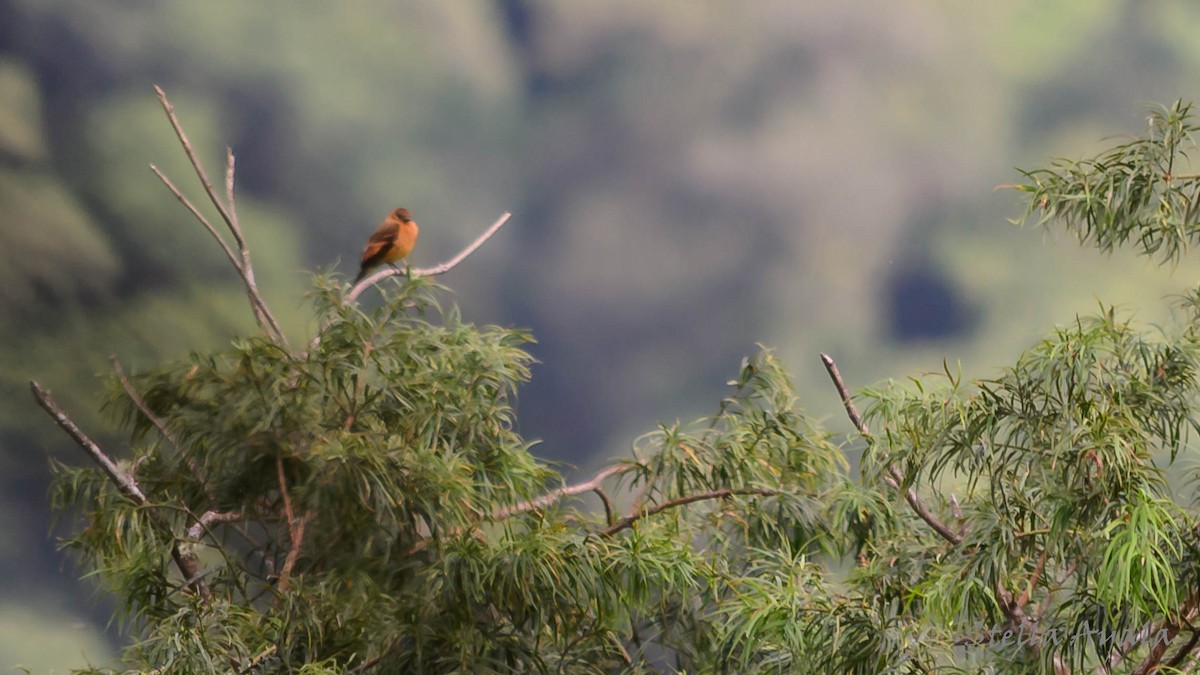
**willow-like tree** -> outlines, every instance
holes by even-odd
[[[1178,325],[1156,333],[1138,328],[1109,310],[1077,319],[1033,347],[995,380],[964,382],[949,372],[866,390],[863,416],[830,357],[822,356],[855,430],[838,440],[803,415],[782,366],[765,349],[745,360],[712,415],[693,424],[665,425],[633,442],[632,456],[575,485],[536,456],[515,428],[514,396],[529,374],[526,332],[466,324],[430,278],[456,265],[504,223],[504,217],[454,261],[426,270],[376,272],[351,290],[335,278],[317,277],[310,300],[320,333],[300,347],[290,345],[258,293],[233,200],[233,157],[229,155],[223,196],[206,176],[164,95],[159,97],[230,237],[229,242],[163,174],[160,178],[218,240],[244,283],[260,331],[223,349],[127,376],[116,363],[109,405],[130,433],[119,456],[94,444],[35,382],[34,396],[99,466],[56,466],[54,504],[73,528],[65,544],[118,601],[116,612],[132,638],[120,669],[157,673],[732,672],[1169,672],[1192,667],[1200,640],[1196,509],[1178,493],[1185,482],[1165,480],[1184,458],[1195,416],[1200,290],[1187,296]],[[1197,177],[1181,174],[1194,127],[1186,105],[1154,112],[1147,135],[1092,159],[1025,173],[1030,217],[1065,226],[1104,249],[1129,243],[1171,262],[1197,240]],[[368,311],[356,299],[374,285],[382,299]],[[843,457],[848,444],[865,450],[855,471]]]

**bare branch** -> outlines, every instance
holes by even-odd
[[[248,673],[264,660],[276,652],[277,646],[271,645],[255,656],[248,662],[244,666],[228,671],[228,675],[242,675]]]
[[[156,165],[151,164],[150,168],[176,197],[210,233],[217,241],[230,261],[241,274],[241,262],[216,229],[198,209]]]
[[[560,487],[534,499],[498,509],[493,512],[493,519],[499,520],[522,513],[547,507],[566,497],[589,492],[596,492],[601,493],[600,484],[605,480],[615,475],[626,473],[638,467],[632,464],[622,464],[608,467],[599,472],[589,480],[578,484]],[[606,505],[606,510],[612,511],[606,495],[601,494],[601,499]]]
[[[663,470],[665,462],[665,453],[660,453],[658,457],[658,461],[652,472],[646,480],[642,488],[633,500],[627,512],[627,517],[638,513],[642,508],[653,489],[657,481]],[[722,409],[724,409],[725,401],[722,401]]]
[[[848,416],[855,427],[869,442],[872,438],[870,432],[853,402],[848,389],[834,361],[829,355],[822,353],[821,359],[838,392]],[[942,537],[956,546],[963,538],[939,520],[924,504],[915,490],[911,487],[904,491],[905,499],[915,513]],[[884,481],[893,488],[900,490],[903,483],[903,475],[894,465],[887,465],[888,476],[884,476]]]
[[[848,416],[857,430],[865,437],[869,438],[871,434],[865,423],[853,402],[851,395],[834,360],[828,354],[822,353],[820,357],[837,390]]]
[[[392,651],[396,645],[392,645],[383,652],[376,656],[365,660],[356,667],[348,671],[347,670],[347,675],[354,675],[365,672],[380,663],[384,657]]]
[[[118,467],[114,461],[71,420],[51,396],[35,381],[31,381],[30,386],[36,401],[55,421],[102,469],[125,496],[139,506],[146,506],[148,501],[145,495],[132,477]]]
[[[479,248],[505,224],[511,217],[511,213],[506,212],[498,219],[482,234],[450,260],[429,268],[414,268],[408,271],[413,276],[422,276],[429,277],[441,275],[451,270]],[[345,298],[346,304],[353,303],[366,288],[390,276],[402,275],[406,273],[390,267],[383,268],[364,278],[352,288]]]
[[[132,476],[120,469],[114,461],[69,418],[49,393],[42,388],[36,381],[31,381],[30,386],[36,401],[55,421],[102,469],[123,495],[139,507],[150,507],[149,501]],[[182,552],[176,539],[170,534],[168,524],[150,510],[150,519],[172,537],[171,556],[184,579],[186,587],[193,588],[206,598],[210,595],[207,587],[199,578],[199,562],[194,554]]]
[[[208,494],[208,486],[202,470],[190,455],[178,442],[163,420],[152,412],[135,390],[125,374],[118,358],[114,355],[109,358],[117,378],[127,395],[138,409],[158,430],[163,437],[183,458],[193,476],[204,488]]]
[[[242,235],[236,211],[236,205],[234,197],[234,184],[235,158],[232,148],[227,147],[226,178],[225,184],[226,192],[226,199],[229,209],[228,217],[229,217],[230,228],[240,249],[244,251],[248,249],[242,239]]]
[[[630,527],[639,520],[673,508],[701,501],[719,499],[737,495],[750,495],[773,496],[781,494],[779,490],[763,488],[724,488],[716,490],[679,497],[656,505],[624,518],[601,532],[605,535],[611,535]]]
[[[419,276],[436,276],[446,273],[455,267],[476,250],[500,229],[511,217],[511,213],[505,211],[486,231],[454,257],[450,260],[430,268],[417,268],[412,272]]]
[[[289,530],[293,527],[295,517],[288,489],[287,488],[281,452],[277,450],[276,458],[277,477],[280,491],[284,504],[286,520]]]
[[[191,528],[187,531],[187,538],[198,541],[211,526],[218,523],[222,523],[235,522],[240,520],[245,516],[241,511],[222,512],[210,510],[204,513]]]
[[[295,515],[286,482],[281,452],[277,451],[276,458],[277,476],[281,495],[283,500],[287,527],[290,543],[289,550],[279,576],[278,589],[281,593],[286,591],[289,585],[291,572],[299,556],[303,541],[305,526],[312,512],[307,512],[297,520]]]
[[[614,522],[614,513],[615,513],[612,502],[605,491],[601,487],[597,486],[593,491],[601,501],[605,511],[606,523],[611,526]]]
[[[158,168],[152,165],[152,169],[176,196],[210,232],[218,241],[243,279],[257,324],[277,343],[287,345],[286,337],[258,291],[254,277],[250,253],[237,219],[233,194],[234,178],[234,157],[232,151],[227,149],[226,179],[225,183],[227,203],[223,203],[203,167],[179,121],[171,104],[162,89],[156,85],[155,92],[187,156],[207,195],[232,234],[240,254],[240,260],[216,230],[167,178]]]
[[[154,87],[157,96],[192,166],[214,206],[222,217],[227,223],[231,222],[231,218],[216,193],[212,183],[209,179],[191,143],[183,129],[176,115],[173,107],[162,88],[156,85]]]

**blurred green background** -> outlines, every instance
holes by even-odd
[[[533,328],[540,365],[520,401],[521,428],[544,456],[586,469],[623,453],[633,438],[660,420],[689,419],[712,410],[755,341],[775,347],[790,365],[810,410],[845,428],[816,354],[831,351],[853,387],[959,362],[967,376],[992,376],[1038,336],[1102,301],[1130,307],[1143,322],[1167,321],[1168,296],[1196,282],[1198,266],[1190,261],[1166,271],[1126,253],[1106,257],[1059,235],[1009,224],[1023,210],[1017,192],[992,188],[1020,180],[1013,168],[1098,150],[1105,135],[1142,132],[1147,104],[1195,97],[1200,74],[1200,8],[1184,0],[965,3],[948,0],[698,3],[621,0],[606,3],[377,1],[0,0],[0,532],[0,670],[23,663],[45,673],[113,659],[121,637],[105,627],[110,605],[54,547],[46,495],[47,455],[83,461],[29,397],[27,381],[38,377],[86,429],[119,452],[120,440],[98,406],[110,353],[132,370],[222,344],[255,328],[243,293],[217,248],[148,170],[155,162],[199,202],[203,198],[151,90],[163,85],[214,176],[227,144],[237,153],[239,211],[253,248],[261,288],[295,341],[316,328],[301,300],[312,270],[351,272],[365,238],[389,208],[406,205],[423,227],[414,265],[447,259],[507,209],[513,221],[469,261],[444,278],[470,320]]]

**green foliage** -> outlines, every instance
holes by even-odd
[[[534,455],[517,429],[513,401],[532,364],[524,331],[464,323],[456,309],[439,306],[440,288],[420,278],[388,281],[374,310],[344,303],[341,283],[318,276],[311,298],[320,335],[305,348],[290,350],[259,336],[130,378],[136,398],[114,381],[109,408],[130,432],[130,457],[122,466],[151,500],[135,506],[98,470],[57,466],[54,496],[56,510],[78,515],[68,545],[120,601],[119,616],[135,637],[124,658],[135,669],[177,672],[695,672],[1143,672],[1177,666],[1196,649],[1188,632],[1200,606],[1200,523],[1171,474],[1191,453],[1200,375],[1199,290],[1179,300],[1179,324],[1150,332],[1106,307],[1056,330],[994,378],[969,383],[952,371],[868,389],[857,475],[851,473],[842,445],[803,413],[783,366],[765,348],[744,361],[715,413],[691,424],[666,424],[634,441],[631,457],[574,486]],[[1170,239],[1147,210],[1146,191],[1159,191],[1166,219],[1179,217],[1172,179],[1158,184],[1139,168],[1119,198],[1091,202],[1096,178],[1056,182],[1054,172],[1028,172],[1032,205],[1109,245],[1138,240],[1147,254],[1181,254],[1189,234]],[[1161,130],[1134,153],[1125,145],[1087,166],[1109,173],[1171,134]],[[1187,105],[1154,123],[1186,131]],[[577,498],[595,492],[596,507]]]
[[[787,560],[839,545],[821,523],[826,495],[844,487],[845,464],[840,451],[798,411],[788,380],[769,353],[747,360],[718,414],[698,425],[668,425],[639,440],[634,458],[616,469],[633,500],[627,513],[603,515],[569,502],[533,503],[563,479],[529,453],[529,444],[516,432],[511,397],[530,372],[522,331],[464,325],[455,310],[438,308],[435,287],[419,279],[387,287],[382,305],[368,312],[342,303],[340,286],[320,279],[313,297],[323,329],[317,345],[292,353],[263,338],[237,339],[229,348],[135,376],[130,382],[171,436],[165,439],[115,381],[110,407],[131,432],[132,459],[125,466],[155,503],[142,509],[131,504],[96,470],[58,466],[54,497],[57,510],[78,509],[81,527],[67,543],[121,600],[121,616],[139,637],[126,654],[130,665],[203,673],[223,663],[248,663],[265,650],[271,668],[351,667],[375,656],[389,672],[442,672],[474,669],[603,671],[646,658],[628,645],[631,631],[695,664],[757,661],[776,648],[746,644],[724,620],[744,604],[744,585],[777,578],[793,563],[761,559],[761,551],[788,551]],[[183,546],[203,562],[204,594],[187,589],[167,554],[175,536],[192,529]]]
[[[1031,182],[1018,188],[1031,194],[1026,219],[1038,212],[1040,223],[1059,220],[1083,242],[1091,241],[1106,252],[1133,240],[1147,254],[1176,262],[1200,237],[1200,175],[1182,173],[1191,168],[1188,152],[1195,150],[1194,134],[1198,128],[1192,117],[1192,104],[1178,101],[1169,108],[1154,108],[1149,115],[1147,134],[1086,160],[1058,159],[1049,168],[1022,172]]]

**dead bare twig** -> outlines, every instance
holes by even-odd
[[[261,328],[273,341],[286,346],[287,340],[278,323],[270,311],[257,288],[250,254],[237,218],[234,197],[234,156],[231,149],[227,149],[227,160],[225,176],[225,202],[217,193],[163,90],[155,85],[155,92],[189,160],[207,195],[232,235],[237,249],[236,254],[219,232],[170,180],[152,163],[151,168],[164,184],[207,230],[217,241],[243,280],[255,318]]]
[[[72,421],[48,392],[35,381],[31,381],[30,385],[35,400],[74,441],[96,462],[124,496],[138,507],[152,507],[150,502],[133,477],[124,471],[91,439]],[[149,515],[156,526],[164,530],[172,538],[171,556],[184,579],[185,585],[200,593],[203,598],[211,597],[208,588],[199,578],[199,563],[195,554],[182,551],[175,536],[170,533],[167,523],[151,509]]]
[[[110,357],[110,362],[119,381],[126,394],[138,409],[156,428],[162,436],[179,454],[184,460],[193,476],[203,487],[211,499],[212,495],[202,470],[191,455],[178,443],[174,435],[166,425],[164,421],[151,411],[134,388],[125,373],[117,357],[114,355]]]
[[[884,481],[894,489],[902,491],[905,499],[914,512],[945,540],[956,545],[962,542],[962,536],[947,526],[930,511],[913,488],[902,490],[903,476],[893,465],[888,464]],[[822,361],[837,390],[849,418],[861,435],[869,441],[873,440],[870,432],[853,402],[848,389],[833,359],[828,354],[821,354]]]
[[[589,480],[581,483],[560,487],[534,499],[498,509],[493,514],[493,518],[498,520],[522,513],[547,507],[566,497],[596,491],[606,505],[606,509],[611,513],[611,505],[608,501],[607,495],[602,494],[601,483],[608,478],[634,470],[638,466],[631,464],[621,464],[608,467],[599,472]]]
[[[413,268],[407,272],[388,266],[384,267],[360,280],[345,297],[346,304],[355,302],[360,295],[367,288],[388,277],[408,274],[428,277],[437,276],[448,272],[479,248],[505,224],[511,217],[511,213],[505,212],[485,231],[471,243],[450,260],[428,268]]]

